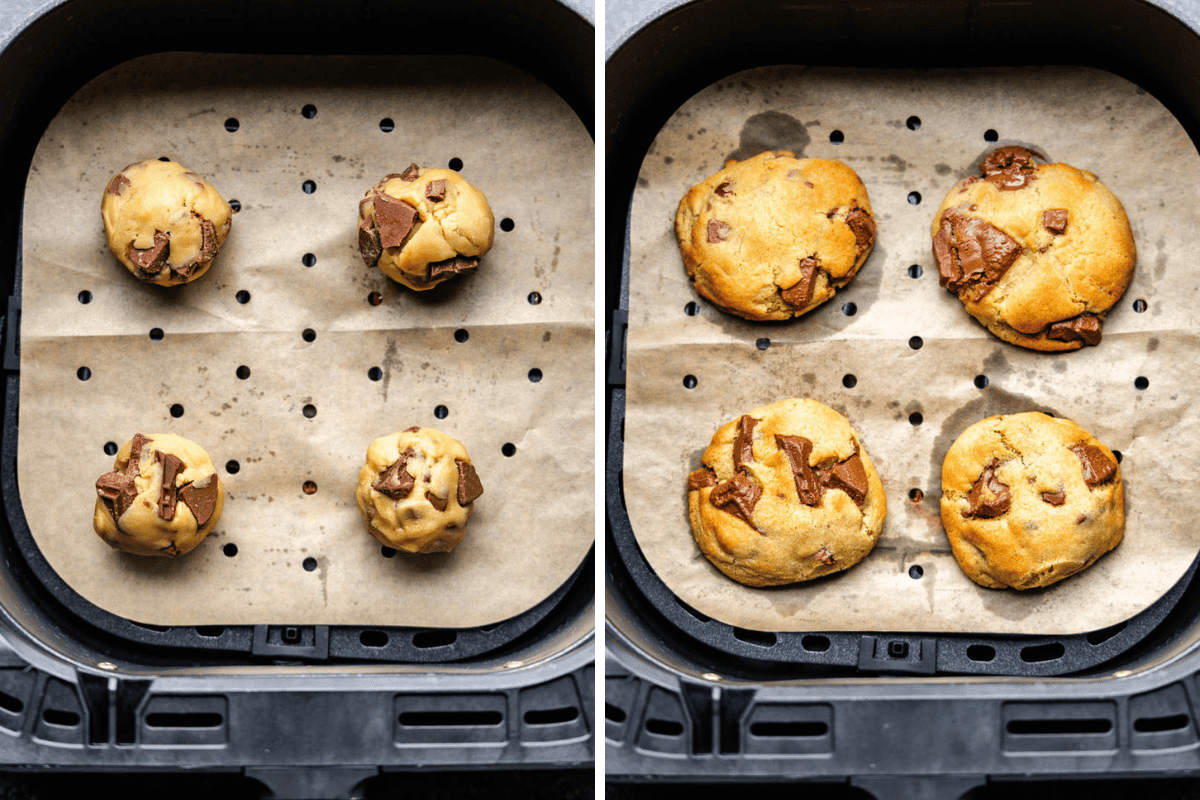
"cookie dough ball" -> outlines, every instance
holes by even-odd
[[[450,552],[462,540],[474,500],[484,492],[464,445],[437,429],[412,427],[378,439],[369,446],[365,464],[360,473],[356,498],[369,532],[385,546],[415,553]]]
[[[197,444],[172,434],[143,435],[138,433],[118,451],[113,471],[103,474],[96,482],[97,499],[93,516],[94,529],[112,548],[141,555],[180,556],[192,550],[213,530],[222,513],[224,497],[222,484],[207,453]]]
[[[1047,164],[1038,152],[1010,145],[994,151],[981,161],[981,178],[968,177],[951,190],[935,217],[932,230],[940,283],[958,296],[970,314],[1002,340],[1038,351],[1065,351],[1100,343],[1103,317],[1128,287],[1136,262],[1136,249],[1130,225],[1120,201],[1091,173],[1061,163]]]
[[[693,535],[701,550],[716,567],[735,580],[751,586],[787,585],[847,569],[865,557],[877,543],[887,509],[880,477],[846,418],[814,399],[790,399],[756,409],[720,427],[702,457],[703,466],[688,477],[688,504]]]
[[[492,248],[494,219],[484,193],[467,182],[456,171],[445,169],[420,169],[413,163],[402,173],[389,175],[369,190],[359,204],[359,249],[368,267],[378,266],[388,277],[414,290],[424,291],[479,265],[480,258]]]
[[[866,188],[853,170],[839,161],[795,158],[790,151],[766,152],[742,162],[728,161],[724,169],[689,190],[680,203],[675,220],[675,233],[687,272],[698,292],[723,310],[750,320],[784,320],[805,314],[831,298],[854,277],[867,258],[875,239],[876,229]]]
[[[1122,541],[1125,522],[1123,485],[1118,462],[1110,450],[1073,422],[1032,411],[1010,415],[989,417],[967,428],[950,448],[942,466],[941,518],[956,559],[967,577],[984,587],[1024,589],[1047,586],[1081,571]]]
[[[146,160],[128,166],[111,179],[103,195],[101,209],[110,252],[138,279],[165,286],[187,283],[198,278],[207,271],[230,232],[232,209],[216,190],[197,174],[172,161]]]

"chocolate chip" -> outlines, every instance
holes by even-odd
[[[1040,494],[1043,501],[1053,506],[1060,506],[1064,504],[1065,500],[1065,492],[1061,489],[1054,492],[1044,492]]]
[[[131,440],[129,461],[126,468],[125,474],[132,476],[137,476],[140,472],[140,465],[141,451],[146,444],[150,443],[150,439],[139,433],[135,433]]]
[[[483,493],[484,489],[472,464],[460,459],[455,459],[459,475],[457,489],[457,499],[460,506],[465,506],[471,503]]]
[[[1042,219],[1042,225],[1048,230],[1056,235],[1061,235],[1065,233],[1068,223],[1069,210],[1061,209],[1054,209],[1043,212]]]
[[[359,227],[359,248],[361,256],[368,267],[374,267],[382,253],[382,247],[378,228],[374,226],[372,217],[368,217],[362,220]]]
[[[430,280],[446,275],[456,275],[468,270],[477,268],[480,262],[480,258],[457,255],[452,258],[430,263]]]
[[[1099,344],[1102,338],[1101,322],[1095,315],[1087,314],[1082,314],[1074,318],[1054,323],[1047,328],[1047,338],[1058,341],[1080,341],[1087,345],[1092,346]]]
[[[120,196],[123,190],[130,185],[129,179],[123,174],[119,173],[111,180],[106,190],[109,195]]]
[[[115,523],[132,504],[137,494],[136,486],[133,477],[113,471],[103,475],[97,480],[96,487],[97,493],[103,500]]]
[[[213,223],[205,218],[200,221],[202,236],[202,245],[200,253],[197,258],[198,263],[204,263],[211,260],[217,255],[219,247],[215,231],[215,227]]]
[[[980,166],[983,177],[1003,191],[1020,189],[1025,187],[1036,178],[1036,166],[1032,159],[1045,160],[1044,156],[1036,152],[1020,146],[1005,146],[997,149],[984,158]]]
[[[448,504],[448,498],[439,497],[431,492],[426,490],[425,496],[426,500],[438,511],[445,511]]]
[[[1090,488],[1108,481],[1115,476],[1117,469],[1116,463],[1112,460],[1097,446],[1085,443],[1081,443],[1070,447],[1080,461],[1084,480]]]
[[[801,277],[799,281],[794,285],[781,291],[781,297],[785,303],[795,308],[803,308],[811,302],[815,288],[815,278],[817,270],[817,261],[815,257],[808,257],[799,262]]]
[[[845,221],[855,235],[855,248],[856,258],[871,247],[874,241],[876,233],[876,226],[871,216],[866,212],[856,207],[846,217]]]
[[[970,491],[968,497],[969,508],[966,515],[971,517],[994,518],[1008,511],[1011,505],[1011,494],[1008,486],[1000,481],[995,474],[995,470],[999,463],[997,459],[993,459],[990,465],[986,467]]]
[[[1022,253],[1021,245],[1005,233],[988,222],[955,214],[949,216],[949,233],[945,217],[934,241],[934,249],[939,265],[939,281],[943,286],[977,301],[989,292]],[[957,255],[957,265],[953,260]]]
[[[415,479],[405,468],[408,459],[416,454],[412,448],[407,448],[399,459],[381,473],[379,478],[371,485],[376,491],[393,499],[402,499],[407,497],[411,492],[415,484]]]
[[[436,202],[442,201],[445,199],[447,183],[447,179],[438,179],[427,184],[425,194],[426,198]]]
[[[955,285],[961,280],[961,270],[953,253],[952,224],[948,218],[942,218],[938,233],[934,236],[933,243],[934,254],[938,265],[940,285],[944,287]]]
[[[721,197],[726,197],[733,194],[730,182],[723,182],[716,187],[715,194]]]
[[[825,547],[821,547],[813,556],[814,559],[825,565],[831,565],[835,563],[835,560],[831,552]]]
[[[178,474],[184,469],[184,464],[177,456],[157,450],[155,456],[162,469],[162,479],[161,488],[157,511],[158,516],[165,521],[173,520],[178,499],[175,481]]]
[[[690,473],[688,479],[687,492],[697,491],[703,488],[715,486],[718,482],[715,472],[707,467],[696,470]]]
[[[415,163],[411,163],[402,173],[395,176],[407,182],[415,181],[419,176],[419,168]],[[392,177],[390,174],[388,177]]]
[[[843,491],[861,508],[865,499],[869,484],[861,456],[857,453],[849,458],[832,466],[828,471],[823,471],[820,477],[822,485],[829,489],[839,489]]]
[[[822,487],[815,472],[809,464],[809,460],[813,447],[812,442],[805,437],[776,435],[775,440],[778,447],[784,452],[793,473],[798,496],[803,504],[814,507],[820,505],[822,493]]]
[[[1085,523],[1088,519],[1086,514],[1079,514],[1074,523],[1078,525]]]
[[[374,217],[379,230],[380,241],[383,247],[402,247],[405,239],[413,228],[418,216],[417,210],[407,203],[384,193],[375,193],[374,198]]]
[[[752,463],[754,459],[752,450],[753,436],[753,430],[760,420],[751,417],[747,415],[739,417],[738,426],[738,433],[735,440],[733,451],[734,470],[738,469],[744,464]]]
[[[129,246],[128,255],[131,262],[143,272],[152,275],[159,273],[169,257],[170,249],[170,236],[169,232],[156,231],[153,238],[153,244],[151,248],[141,250],[134,248],[132,244]]]
[[[715,243],[725,241],[730,230],[729,224],[718,220],[709,220],[707,227],[707,243]]]
[[[411,427],[407,428],[402,432],[419,432],[420,430],[420,426],[413,426]]]
[[[715,506],[741,519],[749,525],[753,526],[751,519],[752,512],[762,493],[762,488],[741,471],[734,475],[732,479],[715,487],[709,495],[710,502]]]
[[[203,478],[183,486],[179,491],[180,498],[191,511],[196,521],[198,527],[202,527],[210,521],[215,509],[219,492],[219,478],[213,473],[207,479]],[[203,486],[199,485],[203,481]]]

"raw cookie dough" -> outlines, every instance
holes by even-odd
[[[729,160],[722,170],[690,189],[679,204],[675,221],[676,236],[688,275],[701,295],[724,310],[750,320],[784,320],[807,313],[829,299],[858,273],[874,244],[876,229],[867,192],[854,170],[837,160],[796,159],[790,151],[766,152],[741,162]]]
[[[385,546],[415,553],[450,552],[462,540],[474,500],[484,491],[465,448],[460,442],[437,429],[414,427],[374,440],[367,452],[366,463],[360,473],[356,498],[369,532]]]
[[[1010,415],[989,417],[967,428],[946,453],[942,470],[941,518],[956,559],[968,578],[985,587],[1025,589],[1050,585],[1082,570],[1122,541],[1125,523],[1123,483],[1114,453],[1073,422],[1033,411]]]
[[[1120,202],[1093,174],[1061,163],[1047,164],[1040,154],[1022,147],[1010,146],[997,149],[981,161],[981,178],[967,177],[951,190],[934,218],[932,234],[941,285],[956,293],[969,313],[1002,340],[1038,351],[1061,351],[1099,344],[1105,312],[1120,298],[1130,282],[1136,262],[1136,249],[1129,221]]]
[[[142,555],[178,556],[190,552],[213,530],[222,513],[224,497],[222,484],[207,453],[196,444],[173,434],[136,435],[117,452],[114,470],[101,476],[96,483],[97,498],[93,518],[94,530],[114,549]]]
[[[878,541],[886,511],[886,499],[878,474],[846,418],[828,407],[812,399],[790,399],[756,409],[720,427],[702,457],[703,466],[688,477],[688,504],[693,535],[701,550],[716,567],[735,580],[751,586],[787,585],[847,569],[865,557]]]
[[[230,232],[232,209],[216,190],[197,174],[172,161],[146,160],[127,166],[108,183],[103,195],[101,209],[110,252],[139,280],[166,286],[188,283],[206,272]]]
[[[480,258],[492,248],[494,219],[484,193],[467,182],[453,169],[421,169],[412,163],[403,173],[388,175],[368,191],[359,204],[359,250],[368,267],[378,266],[389,277],[414,290],[423,291],[479,265]]]

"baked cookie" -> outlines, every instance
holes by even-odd
[[[1112,452],[1075,423],[1034,411],[1010,415],[989,417],[967,428],[950,448],[942,465],[941,519],[956,559],[968,578],[985,587],[1026,589],[1050,585],[1086,568],[1122,541],[1125,523],[1123,485],[1118,462]]]
[[[165,286],[187,283],[204,275],[231,231],[232,209],[216,190],[197,174],[173,161],[146,160],[129,165],[111,179],[104,192],[101,207],[109,250],[137,279]]]
[[[117,452],[113,471],[103,474],[96,482],[97,497],[93,518],[94,530],[113,548],[138,555],[180,556],[191,551],[213,530],[222,513],[224,497],[222,484],[207,453],[197,444],[173,434],[142,435],[138,433]]]
[[[968,312],[1001,340],[1039,351],[1073,350],[1100,342],[1102,324],[1107,310],[1118,301],[1131,280],[1136,261],[1136,249],[1130,225],[1120,201],[1091,173],[1061,163],[1047,164],[1038,152],[1014,145],[995,150],[981,161],[981,178],[967,177],[950,191],[934,219],[932,230],[940,283],[958,296]]]
[[[880,535],[887,504],[878,474],[845,417],[812,399],[789,399],[756,409],[720,427],[702,456],[702,467],[688,475],[688,505],[693,535],[700,549],[717,568],[736,581],[752,586],[780,585],[808,580],[852,567],[872,550]]]
[[[489,251],[493,242],[494,219],[484,193],[467,182],[456,171],[445,169],[421,169],[412,163],[403,173],[388,175],[368,191],[359,204],[359,250],[368,267],[378,266],[386,275],[412,289],[423,291],[479,265],[480,257]]]
[[[462,540],[474,500],[484,492],[464,445],[437,429],[414,427],[374,440],[367,452],[366,463],[360,473],[356,498],[369,532],[383,544],[389,547],[415,553],[449,552]]]
[[[796,159],[790,151],[766,152],[741,162],[730,160],[721,171],[690,189],[680,202],[675,219],[676,236],[687,272],[699,293],[725,311],[750,320],[783,320],[805,314],[831,298],[837,289],[847,285],[864,263],[875,241],[876,228],[865,186],[851,168],[836,160]]]

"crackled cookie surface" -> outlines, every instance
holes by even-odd
[[[187,283],[203,275],[208,269],[230,232],[232,209],[216,190],[197,174],[173,161],[146,160],[129,165],[111,179],[103,194],[101,209],[110,252],[138,279],[165,286]]]
[[[453,169],[420,169],[413,163],[402,173],[388,175],[368,191],[359,204],[359,250],[368,267],[378,266],[389,277],[415,290],[427,290],[448,279],[479,266],[480,258],[492,248],[494,219],[484,193],[467,182]]]
[[[221,515],[224,499],[223,487],[209,456],[199,445],[173,434],[136,435],[117,452],[113,471],[101,475],[96,484],[97,498],[93,517],[94,529],[107,543],[116,549],[141,555],[179,556],[191,551],[213,530]]]
[[[693,535],[701,550],[716,567],[735,580],[751,586],[771,586],[804,581],[849,568],[867,555],[878,541],[886,511],[886,500],[878,474],[853,429],[842,415],[813,399],[789,399],[748,412],[718,429],[702,458],[703,466],[688,477],[688,504]]]
[[[1042,351],[1073,350],[1100,342],[1105,314],[1129,286],[1136,262],[1136,249],[1129,221],[1120,202],[1093,174],[1061,163],[1047,164],[1041,155],[1023,147],[999,147],[981,161],[981,177],[966,178],[950,191],[934,219],[932,230],[940,283],[959,297],[968,312],[1003,341]]]
[[[966,575],[984,587],[1024,589],[1047,586],[1082,570],[1122,541],[1125,522],[1123,482],[1115,454],[1074,422],[1031,411],[1013,415],[989,417],[967,428],[950,448],[942,464],[941,518],[956,559]]]
[[[464,445],[437,429],[412,427],[378,439],[368,447],[366,463],[360,473],[357,495],[358,504],[370,533],[383,544],[389,547],[417,553],[449,552],[462,540],[473,503],[484,491]]]
[[[698,293],[724,310],[750,320],[784,320],[807,313],[832,297],[859,272],[875,241],[876,228],[865,186],[851,168],[836,160],[796,159],[790,151],[773,151],[739,162],[730,159],[722,170],[689,190],[680,203],[675,220],[675,232],[685,267]]]

